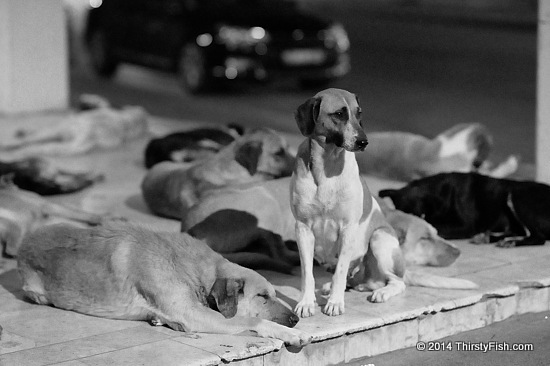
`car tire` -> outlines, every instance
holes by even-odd
[[[198,94],[210,90],[213,86],[214,81],[212,76],[208,74],[207,59],[204,50],[195,43],[187,43],[182,49],[179,60],[178,67],[179,79],[184,90],[193,94]]]
[[[105,32],[100,29],[97,29],[92,32],[89,39],[88,46],[91,65],[98,76],[109,78],[113,77],[116,72],[119,63],[113,55]]]

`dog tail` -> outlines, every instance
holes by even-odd
[[[480,287],[477,284],[471,281],[464,279],[450,277],[446,277],[429,274],[424,274],[413,272],[407,271],[404,276],[404,280],[407,285],[425,287],[433,288],[452,289],[476,289]]]

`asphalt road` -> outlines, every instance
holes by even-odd
[[[359,95],[365,112],[366,131],[399,130],[415,132],[431,137],[456,123],[476,121],[486,124],[494,135],[494,159],[501,159],[509,154],[519,154],[524,162],[534,162],[534,142],[536,74],[536,32],[534,28],[508,27],[497,24],[471,25],[448,21],[427,21],[421,18],[379,16],[366,1],[344,1],[315,0],[309,6],[312,12],[340,20],[348,31],[351,41],[352,71],[348,76],[334,83],[335,87],[347,89]],[[113,80],[99,80],[88,72],[72,71],[71,88],[73,99],[83,92],[99,93],[117,104],[141,104],[152,114],[173,118],[221,123],[238,122],[246,126],[269,126],[283,131],[298,132],[293,119],[293,110],[317,90],[301,90],[293,82],[278,82],[268,85],[234,86],[221,93],[201,96],[187,95],[181,91],[174,75],[124,65]]]

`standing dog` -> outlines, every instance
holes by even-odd
[[[25,294],[36,303],[106,318],[137,320],[147,320],[156,325],[165,324],[175,330],[183,331],[233,334],[248,330],[255,331],[259,336],[278,338],[291,345],[302,346],[310,341],[311,337],[296,329],[291,329],[300,319],[276,299],[276,291],[266,279],[253,271],[229,262],[200,241],[181,233],[158,233],[127,225],[83,229],[64,224],[43,227],[27,237],[21,247],[18,264]]]
[[[303,318],[315,313],[315,284],[313,274],[313,256],[321,263],[335,264],[335,271],[332,280],[329,297],[323,312],[328,315],[339,315],[345,312],[344,297],[348,277],[352,278],[356,288],[363,290],[374,290],[370,301],[383,302],[405,290],[405,280],[412,284],[412,276],[405,277],[405,266],[397,237],[385,218],[378,203],[372,196],[365,182],[360,176],[354,152],[364,150],[367,144],[367,139],[361,125],[361,109],[355,96],[347,91],[336,89],[328,89],[319,93],[298,107],[295,117],[301,133],[308,138],[300,145],[290,185],[290,197],[292,212],[296,220],[295,228],[301,264],[302,285],[302,297],[294,311]],[[431,287],[476,288],[472,282],[458,279],[445,279],[439,284],[431,283]]]

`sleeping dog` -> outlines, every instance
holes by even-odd
[[[133,320],[148,320],[154,325],[166,325],[175,330],[180,331],[235,334],[249,330],[256,332],[259,336],[277,338],[291,345],[302,346],[310,342],[312,337],[296,329],[290,329],[300,320],[277,299],[275,289],[265,278],[253,271],[229,262],[203,243],[183,233],[159,233],[128,225],[112,225],[95,228],[79,228],[65,224],[45,226],[25,238],[18,259],[18,269],[23,281],[23,291],[33,302],[100,317]]]
[[[70,193],[76,192],[90,186],[96,182],[103,180],[103,175],[86,172],[73,172],[59,169],[49,162],[41,158],[36,157],[8,162],[0,162],[0,176],[10,177],[14,184],[20,188],[37,193],[41,195],[52,195]]]
[[[248,182],[262,181],[290,175],[292,166],[293,158],[289,151],[288,145],[284,139],[272,130],[262,128],[247,133],[211,157],[190,164],[167,162],[158,164],[148,171],[141,185],[143,197],[148,206],[155,214],[180,220],[183,214],[199,200],[207,191],[230,185]]]
[[[235,124],[228,124],[226,128],[221,127],[217,128],[201,128],[172,133],[162,137],[153,139],[148,143],[145,149],[145,164],[146,168],[150,168],[156,164],[165,161],[169,161],[186,163],[207,158],[217,153],[223,148],[231,143],[237,138],[243,135],[244,131],[242,127]]]
[[[374,132],[369,134],[369,148],[364,152],[355,156],[361,173],[374,175],[406,182],[435,174],[446,172],[478,172],[498,178],[505,177],[515,172],[518,166],[518,160],[516,156],[511,156],[495,168],[487,159],[492,147],[492,137],[486,127],[478,123],[462,123],[454,126],[431,139],[417,134],[397,131],[381,132]]]
[[[3,254],[12,257],[17,255],[18,249],[24,236],[46,223],[48,218],[53,217],[59,217],[71,220],[78,221],[92,225],[97,225],[103,222],[103,217],[91,213],[85,212],[69,206],[65,206],[51,202],[34,193],[20,189],[8,180],[2,178],[0,181],[0,244],[4,245]]]
[[[185,214],[182,221],[182,230],[206,242],[209,246],[229,260],[249,268],[258,269],[269,269],[289,274],[299,262],[298,252],[288,249],[294,247],[295,238],[294,221],[290,206],[289,188],[290,178],[281,178],[269,181],[235,186],[210,192]],[[447,266],[453,263],[460,254],[460,250],[437,234],[437,230],[423,219],[389,207],[381,200],[378,200],[385,217],[396,232],[406,264],[437,266]]]
[[[535,182],[498,179],[474,173],[443,173],[437,175],[417,180],[398,190],[391,189],[379,191],[380,197],[389,197],[398,209],[424,218],[438,229],[440,235],[448,239],[473,238],[476,243],[498,241],[497,246],[508,247],[527,245],[543,245],[550,237],[550,186]]]

